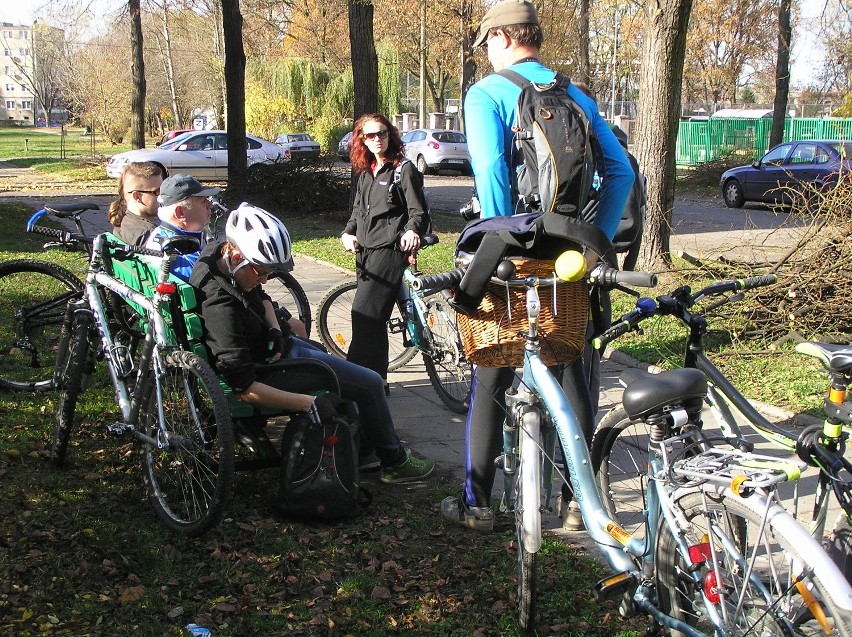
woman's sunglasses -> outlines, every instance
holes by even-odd
[[[364,138],[370,140],[380,139],[384,139],[388,137],[389,133],[390,132],[386,129],[378,131],[363,134]]]

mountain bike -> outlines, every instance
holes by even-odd
[[[706,382],[702,373],[695,370],[674,370],[667,379],[653,378],[626,389],[624,403],[631,417],[642,417],[655,424],[646,454],[648,479],[646,533],[634,537],[614,520],[601,500],[582,428],[558,382],[543,360],[538,321],[544,307],[538,293],[581,279],[584,272],[555,265],[555,276],[515,275],[515,263],[502,262],[492,280],[495,285],[522,291],[511,312],[525,312],[529,329],[524,333],[523,366],[518,389],[507,392],[508,417],[504,426],[504,452],[499,461],[504,471],[515,478],[509,498],[514,513],[517,539],[519,620],[526,630],[535,624],[537,553],[541,544],[541,513],[550,504],[542,499],[553,465],[553,428],[565,453],[566,469],[587,530],[614,574],[594,587],[598,599],[622,598],[621,613],[643,612],[653,620],[648,634],[658,634],[663,628],[676,635],[795,635],[808,634],[849,635],[852,589],[821,546],[777,502],[776,487],[800,474],[804,464],[758,456],[740,445],[724,449],[704,434],[698,416]],[[649,274],[620,272],[599,265],[584,277],[592,285],[613,283],[634,285],[654,283]],[[464,271],[460,270],[422,279],[423,288],[457,287]],[[582,256],[566,258],[565,263],[584,263]]]
[[[456,314],[449,303],[450,295],[446,291],[416,290],[411,286],[420,274],[415,259],[404,272],[399,299],[387,324],[389,339],[389,371],[394,371],[411,361],[419,351],[422,355],[427,374],[436,393],[447,407],[457,413],[467,413],[471,384],[472,366],[465,356],[457,326]],[[318,327],[321,340],[330,353],[345,359],[351,341],[352,325],[351,310],[357,287],[357,280],[343,281],[328,292],[319,304]],[[438,243],[437,235],[425,235],[422,239],[423,248]]]
[[[15,390],[55,390],[54,375],[57,344],[66,306],[69,301],[83,297],[83,282],[73,272],[52,262],[26,258],[0,263],[0,388]],[[96,204],[50,204],[36,213],[40,221],[49,216],[61,222],[74,222],[77,231],[67,237],[76,236],[81,240],[67,239],[65,243],[47,242],[45,249],[58,247],[90,256],[92,247],[91,236],[86,234],[80,216],[87,211],[100,209]],[[310,334],[312,320],[310,301],[293,273],[282,273],[280,278],[270,278],[268,289],[275,299],[282,299],[285,306],[295,308],[295,312]],[[115,319],[122,320],[121,314],[116,314]]]
[[[79,399],[90,384],[98,361],[105,359],[121,415],[120,421],[106,425],[109,432],[116,435],[131,434],[138,443],[143,469],[143,480],[155,513],[173,530],[194,537],[213,527],[223,517],[230,494],[234,468],[234,431],[227,400],[218,378],[207,362],[193,352],[183,349],[175,343],[186,342],[186,330],[202,331],[199,317],[184,317],[180,306],[193,291],[190,286],[168,275],[175,257],[198,250],[198,241],[178,235],[163,242],[163,253],[130,246],[105,233],[92,238],[36,225],[43,213],[39,212],[30,220],[29,231],[55,237],[63,243],[91,242],[92,248],[83,296],[66,304],[56,346],[56,368],[54,382],[59,389],[57,412],[52,434],[51,461],[56,467],[66,464]],[[117,340],[109,314],[110,296],[116,294],[139,313],[144,340],[135,359],[126,344]],[[140,255],[161,256],[156,283],[144,295],[113,275],[119,264],[137,259]]]
[[[806,343],[798,344],[795,350],[819,359],[829,374],[830,385],[825,404],[825,423],[794,432],[769,421],[745,398],[706,356],[703,342],[708,328],[706,317],[693,307],[704,299],[715,299],[712,308],[742,298],[743,291],[775,283],[774,274],[742,280],[717,281],[693,293],[689,286],[682,286],[656,299],[639,298],[635,309],[614,322],[612,327],[594,341],[600,349],[622,334],[639,329],[643,322],[654,316],[673,316],[688,327],[683,367],[700,369],[709,380],[705,403],[711,410],[723,436],[729,439],[745,439],[744,425],[780,450],[796,454],[818,469],[815,500],[808,524],[811,534],[818,539],[825,537],[831,492],[843,510],[827,540],[830,554],[847,578],[852,582],[852,527],[849,522],[852,511],[852,464],[844,458],[845,440],[852,425],[852,414],[845,405],[845,392],[852,379],[852,348]],[[617,406],[603,418],[596,429],[591,448],[592,463],[606,508],[628,530],[641,525],[643,516],[640,494],[646,490],[645,466],[650,425],[643,420],[630,419],[623,406]],[[792,498],[794,517],[799,515],[799,491]]]

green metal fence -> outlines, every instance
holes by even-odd
[[[770,118],[711,118],[705,121],[684,121],[679,124],[676,161],[678,165],[696,165],[735,153],[741,156],[745,162],[759,158],[767,151],[772,121]],[[812,139],[829,139],[852,140],[852,119],[798,118],[786,118],[783,141],[794,141]]]

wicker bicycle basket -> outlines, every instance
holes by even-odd
[[[458,324],[466,355],[471,362],[484,367],[518,367],[523,365],[525,339],[523,335],[528,331],[528,319],[526,309],[526,289],[521,287],[510,288],[491,283],[476,311],[470,315],[458,314]],[[585,345],[589,308],[588,286],[585,281],[556,285],[556,303],[553,302],[554,286],[542,286],[538,288],[540,303],[539,330],[542,360],[548,365],[570,363],[582,354]],[[554,276],[554,262],[549,260],[515,260],[517,278],[536,276],[541,278]]]

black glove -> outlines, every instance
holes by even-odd
[[[277,328],[270,328],[267,333],[268,345],[268,359],[273,358],[276,354],[280,354],[279,360],[285,357],[289,351],[290,342],[289,338],[284,336],[281,329]]]
[[[338,413],[334,402],[329,397],[323,396],[317,396],[314,401],[308,413],[317,424],[331,421]]]

